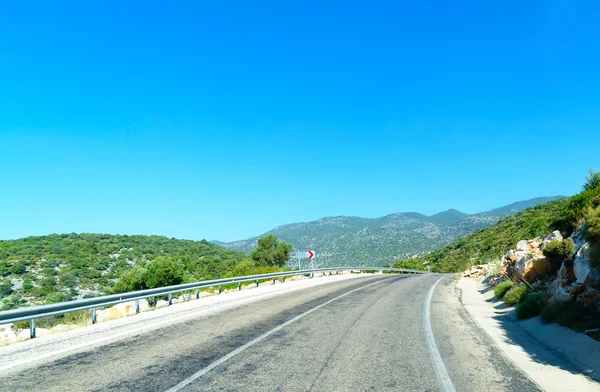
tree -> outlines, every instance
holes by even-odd
[[[269,234],[269,235],[259,238],[257,246],[250,254],[251,259],[255,261],[257,265],[265,265],[282,267],[290,260],[293,247],[291,243],[279,239],[273,234]]]

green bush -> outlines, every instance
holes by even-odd
[[[521,299],[523,297],[527,294],[528,288],[527,286],[523,285],[522,286],[518,286],[514,287],[507,292],[506,293],[504,297],[504,299],[507,305],[511,306],[517,304]]]
[[[544,293],[528,293],[521,297],[520,301],[516,308],[516,315],[519,320],[527,319],[536,316],[541,313],[542,309],[547,305],[549,297]]]
[[[542,321],[546,323],[554,322],[580,332],[591,329],[600,328],[600,313],[596,308],[577,302],[548,302],[547,306],[542,310],[541,315]]]
[[[600,207],[597,207],[589,212],[585,217],[585,222],[582,230],[582,234],[585,239],[591,243],[596,244],[600,244]]]
[[[562,241],[555,240],[548,243],[543,250],[543,255],[550,261],[553,270],[559,269],[562,263],[570,260],[570,257],[573,253],[575,248],[575,244],[573,240],[569,237]]]
[[[589,174],[586,178],[586,182],[583,186],[584,191],[585,190],[589,190],[594,189],[600,187],[600,171],[594,171],[591,167],[589,170]]]
[[[498,299],[504,298],[505,294],[514,287],[515,287],[515,283],[511,281],[506,281],[497,285],[494,290],[495,297]]]

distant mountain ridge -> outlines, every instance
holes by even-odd
[[[562,196],[536,198],[517,202],[488,211],[471,215],[452,209],[429,216],[413,212],[403,212],[390,214],[379,218],[367,218],[352,216],[325,217],[315,221],[286,224],[274,228],[263,235],[271,233],[293,244],[294,248],[299,250],[312,249],[317,252],[315,266],[367,265],[377,266],[393,264],[397,260],[410,258],[424,255],[462,237],[492,225],[502,219],[534,206],[564,197]],[[249,252],[255,247],[258,237],[226,243],[218,241],[213,242],[227,248],[244,252]],[[292,265],[297,262],[293,260]]]

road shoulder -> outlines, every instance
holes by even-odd
[[[504,303],[494,301],[493,290],[484,286],[472,279],[462,278],[454,283],[457,288],[456,292],[463,307],[478,326],[490,337],[505,356],[545,390],[550,391],[600,391],[600,384],[582,373],[582,369],[569,361],[557,351],[542,343],[531,334],[536,333],[535,329],[526,330],[512,317],[512,309],[508,309]]]

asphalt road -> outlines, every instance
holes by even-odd
[[[243,306],[185,320],[180,323],[76,352],[44,363],[0,373],[0,391],[12,391],[261,391],[440,391],[439,365],[432,356],[426,333],[424,311],[430,289],[441,275],[377,275],[332,283],[266,298]],[[442,365],[451,383],[446,385],[460,391],[539,391],[539,387],[502,355],[492,342],[466,315],[454,290],[453,277],[447,276],[437,286],[432,295],[430,324]]]

